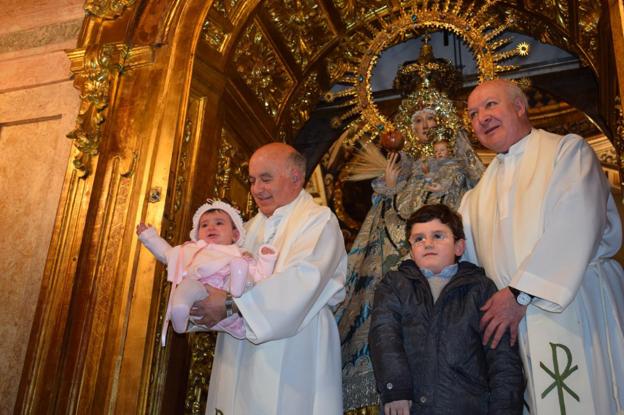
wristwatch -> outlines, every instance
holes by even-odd
[[[508,287],[514,296],[518,304],[525,306],[529,305],[533,298],[531,295],[510,286],[508,286]]]
[[[227,292],[225,301],[226,317],[230,317],[234,314],[241,314],[236,304],[233,299],[231,293]]]

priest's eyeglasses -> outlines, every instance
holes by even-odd
[[[420,246],[425,245],[428,239],[432,242],[430,243],[440,242],[444,241],[450,238],[453,238],[453,235],[443,231],[435,231],[431,233],[427,239],[427,235],[421,233],[415,234],[410,236],[409,242],[411,246]]]

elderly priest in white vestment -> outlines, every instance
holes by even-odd
[[[559,136],[532,127],[529,121],[527,99],[515,84],[501,79],[483,83],[473,90],[468,99],[468,113],[477,136],[484,146],[498,153],[475,188],[464,195],[460,211],[463,217],[467,240],[466,259],[478,263],[500,288],[483,307],[484,315],[481,321],[484,343],[491,340],[494,348],[506,330],[510,329],[512,342],[519,341],[527,378],[527,401],[532,414],[546,415],[563,414],[624,414],[624,274],[619,263],[611,258],[621,246],[622,233],[619,215],[607,181],[595,154],[582,138],[576,135]]]
[[[204,316],[200,323],[212,325],[230,313],[239,313],[244,320],[246,339],[239,340],[225,333],[218,335],[208,395],[206,415],[342,415],[340,346],[337,326],[330,308],[343,300],[346,269],[346,253],[342,234],[336,217],[328,208],[319,206],[304,189],[305,159],[293,148],[283,143],[271,143],[260,148],[252,155],[249,165],[251,192],[260,212],[246,224],[247,233],[245,248],[255,254],[259,246],[268,243],[274,246],[279,254],[273,275],[259,282],[239,298],[226,298],[225,292],[208,287],[210,297],[196,304],[194,315]]]

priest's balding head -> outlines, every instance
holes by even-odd
[[[292,202],[299,194],[303,188],[305,178],[306,162],[304,157],[295,149],[291,146],[283,143],[270,143],[257,149],[249,160],[249,177],[252,195],[261,213],[267,216],[271,216],[275,210]]]

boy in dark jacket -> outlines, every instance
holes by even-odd
[[[496,290],[494,283],[486,277],[482,269],[469,262],[457,262],[466,247],[461,217],[445,205],[425,205],[416,211],[407,222],[406,230],[413,260],[404,261],[397,271],[388,272],[376,288],[369,335],[370,350],[377,387],[380,393],[385,415],[522,414],[524,382],[521,361],[516,347],[510,347],[508,338],[501,341],[495,350],[483,344],[479,322],[482,315],[480,308]]]

